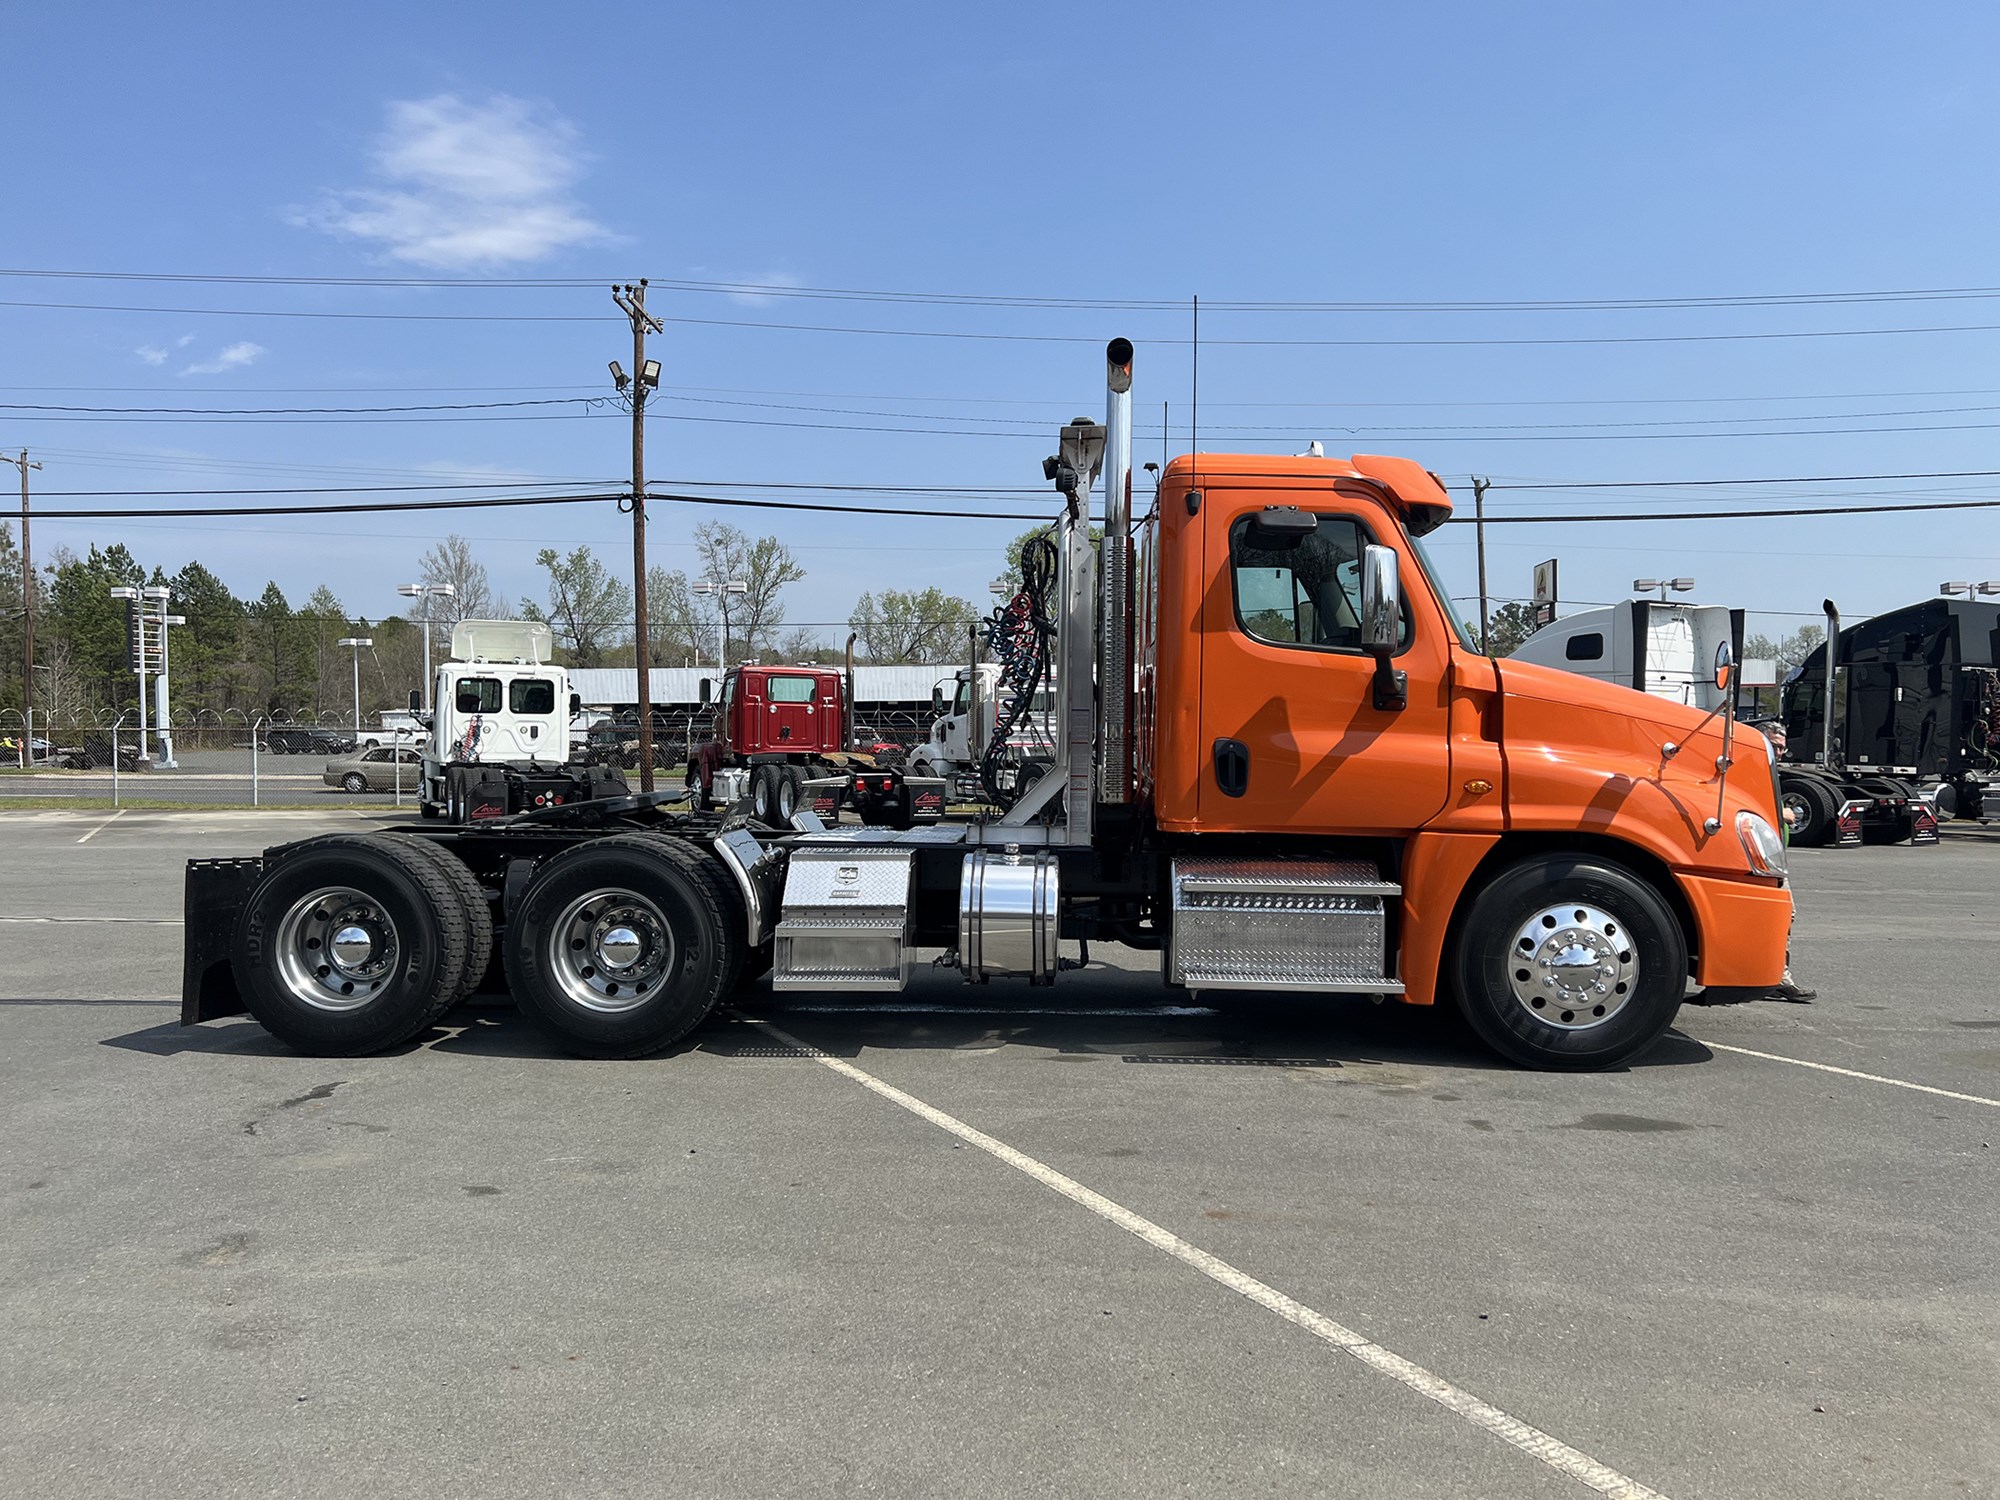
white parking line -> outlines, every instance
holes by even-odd
[[[184,918],[150,918],[123,916],[79,916],[75,917],[53,916],[0,916],[0,923],[33,924],[51,924],[68,923],[81,924],[120,923],[144,925],[184,925]]]
[[[1123,1007],[979,1007],[916,1003],[857,1004],[853,1003],[782,1003],[776,1007],[784,1013],[841,1014],[917,1014],[967,1018],[1012,1017],[1161,1018],[1211,1016],[1219,1014],[1213,1007],[1164,1005]]]
[[[1846,1077],[1883,1084],[1960,1101],[2000,1108],[2000,1099],[1991,1098],[1949,1090],[1894,1078],[1703,1039],[1696,1039],[1709,1048],[1792,1065]]]
[[[851,1064],[804,1043],[769,1021],[743,1016],[775,1039],[1012,1167],[1086,1209],[1405,1386],[1598,1493],[1620,1500],[1664,1500],[1658,1493],[1299,1302],[1054,1169]]]
[[[120,809],[106,819],[76,841],[79,844],[87,843],[106,827],[125,815],[126,809]]]

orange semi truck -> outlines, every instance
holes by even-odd
[[[921,950],[978,984],[1000,976],[1055,983],[1063,939],[1119,943],[1158,954],[1162,983],[1224,1004],[1239,991],[1455,1005],[1495,1051],[1530,1067],[1600,1069],[1631,1059],[1658,1040],[1695,984],[1707,1001],[1756,998],[1783,982],[1792,909],[1769,744],[1729,720],[1560,671],[1481,656],[1463,636],[1420,541],[1451,514],[1441,482],[1408,459],[1185,455],[1167,466],[1148,517],[1131,520],[1131,345],[1108,348],[1107,420],[1069,423],[1044,470],[1062,496],[1062,515],[1026,555],[1014,640],[994,643],[1027,695],[1053,684],[1057,741],[1052,769],[1000,816],[905,829],[824,825],[813,813],[680,812],[666,794],[586,801],[472,825],[336,835],[273,848],[256,858],[189,862],[183,1021],[248,1012],[297,1048],[347,1054],[395,1045],[494,974],[561,1044],[584,1055],[635,1056],[670,1045],[748,980],[768,972],[778,991],[897,992]],[[1104,475],[1102,558],[1089,539],[1093,480]]]

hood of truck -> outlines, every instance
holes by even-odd
[[[1717,771],[1724,749],[1723,718],[1630,689],[1541,665],[1504,659],[1494,663],[1500,696],[1499,717],[1505,820],[1513,830],[1585,829],[1630,841],[1652,852],[1670,867],[1743,875],[1747,867],[1735,825],[1736,812],[1748,809],[1780,828],[1768,744],[1754,731],[1736,730],[1726,779]],[[1703,825],[1719,816],[1721,829],[1711,835]]]

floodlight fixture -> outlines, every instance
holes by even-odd
[[[640,373],[640,383],[649,389],[656,389],[660,386],[661,367],[660,360],[648,359],[643,363]]]
[[[608,367],[616,388],[622,392],[630,385],[630,379],[623,370],[619,362],[615,359],[610,361]]]

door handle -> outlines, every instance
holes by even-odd
[[[1249,780],[1250,761],[1248,749],[1241,741],[1228,738],[1217,738],[1213,744],[1213,762],[1217,787],[1226,797],[1239,798],[1246,794]]]

